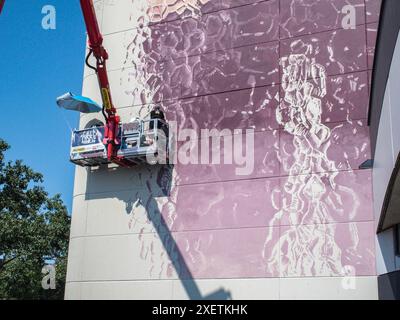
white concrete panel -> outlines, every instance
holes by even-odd
[[[95,120],[95,119],[101,121],[104,125],[105,120],[104,117],[101,112],[97,113],[83,114],[80,116],[79,125],[79,129],[81,130],[85,128],[86,128],[90,121]]]
[[[67,281],[114,281],[167,279],[176,279],[175,271],[171,263],[157,234],[142,234],[136,235],[102,236],[70,239],[75,251],[77,246],[84,244],[84,256],[71,258],[74,262],[71,273]],[[80,273],[78,272],[80,264]]]
[[[65,294],[64,296],[65,300],[80,300],[81,298],[81,283],[77,282],[71,283],[68,283],[67,281],[65,289]]]
[[[114,105],[117,108],[129,107],[136,105],[141,105],[147,101],[142,102],[140,95],[136,89],[144,86],[137,81],[136,77],[132,75],[135,69],[131,68],[114,70],[108,72],[111,93]],[[96,74],[93,74],[86,77],[83,82],[82,94],[92,99],[100,105],[102,105],[102,101]]]
[[[88,97],[100,105],[102,105],[102,101],[98,82],[96,74],[92,74],[84,78],[82,88],[82,95]]]
[[[104,6],[103,20],[102,29],[103,34],[106,35],[112,33],[123,31],[137,27],[140,23],[139,19],[143,16],[147,9],[148,4],[148,0],[106,0]]]
[[[73,198],[73,202],[71,222],[70,236],[73,237],[81,236],[86,234],[87,218],[87,212],[88,204],[86,200],[85,202],[85,196],[83,195],[78,195]]]
[[[396,48],[393,57],[391,65],[391,70],[389,76],[389,80],[387,86],[389,93],[390,104],[391,112],[391,123],[393,142],[393,161],[395,164],[400,148],[400,125],[399,127],[400,119],[400,96],[399,83],[400,77],[399,73],[400,67],[400,35],[397,40]]]
[[[100,30],[103,22],[103,16],[104,0],[97,0],[93,1],[95,11],[98,22],[100,28]]]
[[[118,115],[121,117],[121,121],[125,123],[130,121],[134,118],[138,117],[142,118],[146,116],[150,112],[151,108],[151,104],[150,106],[134,106],[130,107],[118,108]],[[86,126],[91,120],[96,119],[102,121],[103,123],[105,122],[103,114],[100,112],[98,113],[82,114],[80,118],[80,128],[85,128]]]
[[[372,276],[370,277],[358,277],[346,279],[340,277],[286,278],[280,279],[280,299],[287,300],[287,299],[292,300],[302,299],[307,300],[347,300],[378,299],[377,277]]]
[[[86,168],[83,168],[79,166],[75,166],[75,170],[74,187],[73,196],[84,194],[86,192],[87,174]]]
[[[390,90],[387,89],[385,95],[382,110],[378,135],[374,162],[373,179],[374,205],[375,220],[378,221],[381,213],[381,210],[387,187],[394,166],[392,144],[392,138],[390,108]]]
[[[124,281],[118,282],[114,281],[100,282],[91,282],[69,283],[67,286],[67,292],[66,299],[97,300],[172,300],[172,280],[161,280],[153,281],[149,280],[147,281]],[[79,287],[79,291],[74,288]],[[74,297],[79,294],[78,298]]]
[[[128,31],[120,32],[109,34],[104,36],[104,47],[108,49],[109,55],[109,59],[107,63],[107,67],[109,71],[118,69],[127,68],[134,66],[134,61],[140,61],[139,55],[141,51],[137,49],[149,38],[151,37],[151,29],[148,27],[144,27],[142,28],[134,28]]]
[[[154,189],[151,194],[154,197],[162,197],[164,193],[161,190],[156,183],[157,179],[157,175],[161,167],[158,165],[151,166],[139,165],[129,168],[115,168],[114,165],[110,165],[97,168],[82,168],[76,169],[82,172],[82,176],[87,177],[86,184],[83,178],[75,181],[75,196],[78,195],[86,194],[86,200],[90,199],[115,198],[121,198],[125,199],[123,195],[114,194],[117,192],[129,192],[132,194],[138,189],[146,188],[154,185]],[[147,196],[151,196],[149,192]]]
[[[201,298],[230,296],[233,300],[276,300],[280,299],[287,300],[303,299],[310,300],[377,300],[377,277],[356,277],[352,283],[342,278],[304,278],[282,279],[275,278],[267,279],[237,279],[207,280],[195,280],[194,285],[198,288],[194,290],[200,290]],[[68,283],[66,289],[66,299],[131,299],[138,300],[159,299],[185,300],[194,297],[193,292],[187,293],[181,280],[149,280],[145,281],[120,281],[90,282]],[[344,287],[350,284],[349,288]]]
[[[103,235],[130,234],[134,234],[156,232],[153,222],[149,221],[149,216],[154,218],[154,222],[157,226],[161,209],[158,204],[161,197],[154,197],[150,199],[150,195],[146,189],[135,189],[130,191],[124,191],[116,193],[112,195],[108,193],[104,195],[91,195],[87,201],[88,205],[87,214],[88,227],[87,228],[87,235]],[[143,204],[146,203],[151,212],[148,212]]]
[[[189,284],[197,286],[200,291],[202,298],[213,297],[217,292],[221,292],[218,297],[224,296],[221,291],[228,293],[234,300],[279,300],[279,278],[268,278],[256,279],[212,279],[191,281]],[[183,282],[179,280],[175,280],[173,284],[173,300],[181,300],[188,299],[194,295],[193,291],[189,292],[186,290]]]
[[[83,266],[85,257],[85,238],[79,238],[75,239],[71,238],[69,243],[68,260],[66,282],[75,281],[81,281],[82,279]]]
[[[96,169],[88,169],[87,191],[85,190],[88,196],[99,194],[97,197],[100,198],[115,197],[115,195],[105,194],[100,196],[100,193],[110,193],[120,191],[137,190],[135,189],[143,187],[143,181],[147,176],[145,172],[152,169],[147,169],[143,166],[137,166],[130,168],[112,168],[111,164],[109,168],[103,167]]]
[[[400,149],[400,129],[399,125],[400,117],[400,93],[398,89],[398,84],[399,80],[398,71],[400,68],[400,36],[397,41],[397,45],[394,53],[390,72],[383,103],[379,129],[374,163],[373,178],[374,201],[375,223],[378,224],[384,199],[389,181]],[[394,252],[394,238],[392,230],[388,230],[377,235],[376,244],[377,273],[382,274],[397,270],[396,259]]]
[[[87,235],[105,235],[126,234],[130,232],[129,225],[129,217],[126,211],[127,202],[119,198],[112,198],[104,197],[97,199],[91,199],[87,201],[88,205],[87,220],[88,218],[88,226]]]
[[[102,29],[103,18],[103,14],[104,0],[95,0],[94,3],[94,5],[96,16],[100,30]],[[93,74],[94,72],[95,71],[89,68],[84,65],[84,77],[85,77],[90,74]],[[86,49],[85,56],[85,58],[89,51],[88,47]],[[94,63],[90,63],[94,65],[95,65],[95,61],[94,59],[89,61],[94,61]]]

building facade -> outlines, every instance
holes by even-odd
[[[372,158],[368,117],[370,89],[380,8],[379,0],[185,0],[98,0],[94,4],[110,57],[108,67],[114,103],[124,123],[137,117],[145,118],[155,105],[163,109],[169,122],[176,125],[178,161],[172,165],[139,166],[132,168],[76,168],[66,292],[66,299],[228,299],[378,299],[376,256],[376,208],[374,215],[372,169],[359,166]],[[87,67],[83,82],[83,94],[101,103],[96,75]],[[201,135],[204,129],[214,129],[222,144],[213,144],[209,155],[221,154],[219,161],[208,162],[202,148],[210,139]],[[249,157],[246,161],[230,161],[225,148],[231,144]],[[102,115],[81,116],[80,127],[85,128]]]
[[[400,22],[398,18],[400,11],[400,1],[387,0],[382,3],[381,16],[372,79],[371,95],[369,113],[369,119],[373,165],[373,175],[374,207],[377,236],[376,246],[379,295],[380,299],[400,299],[400,214],[399,210],[400,206],[399,171],[400,165],[399,154],[400,148],[398,123],[400,116],[398,109],[398,102],[399,94],[397,88],[399,79],[400,61],[400,42],[399,38]]]

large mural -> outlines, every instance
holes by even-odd
[[[199,132],[203,129],[229,130],[240,137],[245,150],[245,129],[254,129],[254,170],[248,175],[237,175],[237,164],[177,163],[169,166],[151,167],[143,179],[143,188],[133,194],[127,207],[128,219],[127,228],[136,234],[141,244],[140,259],[149,262],[149,278],[171,277],[176,273],[182,277],[209,278],[282,277],[314,276],[375,275],[375,269],[371,174],[370,170],[360,170],[358,166],[370,157],[367,113],[369,94],[369,81],[376,29],[377,1],[349,0],[134,0],[124,4],[127,30],[121,31],[123,48],[118,78],[124,108],[135,110],[143,117],[157,104],[165,111],[168,120],[177,122],[178,130],[189,129]],[[351,4],[357,21],[353,28],[343,29],[342,20],[346,14],[341,8]],[[104,2],[104,12],[115,10],[122,2],[109,0]],[[192,145],[201,144],[201,137]]]

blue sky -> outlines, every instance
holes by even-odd
[[[73,128],[78,125],[78,114],[59,110],[55,102],[56,97],[68,91],[81,94],[85,49],[85,27],[78,0],[45,0],[6,0],[0,19],[0,103],[1,116],[0,137],[7,141],[12,147],[7,156],[9,160],[21,159],[35,170],[44,174],[46,190],[52,195],[60,193],[69,209],[71,209],[74,172],[74,166],[68,161],[69,155],[70,131],[66,119]],[[52,5],[56,8],[57,20],[56,30],[43,30],[41,23],[44,16],[41,12],[44,5]]]

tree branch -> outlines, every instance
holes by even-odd
[[[0,264],[0,272],[2,272],[4,268],[4,266],[8,264],[19,257],[20,256],[16,256],[6,261],[2,261],[1,259]]]

